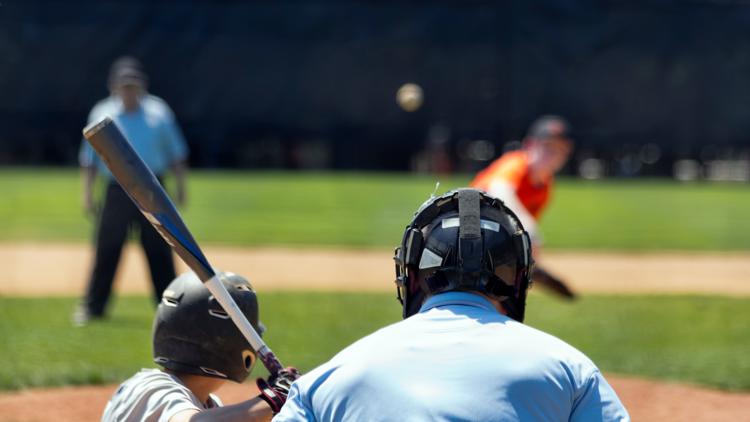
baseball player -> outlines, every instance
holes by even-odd
[[[553,187],[555,174],[563,167],[571,152],[573,144],[569,134],[569,125],[566,120],[559,116],[547,115],[539,118],[532,124],[520,150],[509,152],[503,155],[477,174],[470,186],[484,191],[503,200],[506,205],[517,215],[528,232],[535,247],[537,261],[542,238],[537,223],[549,201]],[[533,275],[534,281],[567,298],[574,299],[575,295],[566,284],[538,265]]]
[[[404,320],[381,329],[349,346],[326,363],[303,376],[292,385],[287,402],[274,421],[508,421],[628,421],[629,416],[619,399],[595,365],[582,353],[559,339],[523,324],[526,297],[532,265],[531,244],[517,217],[500,200],[475,189],[461,189],[430,199],[421,206],[407,227],[395,255],[397,294],[402,306]]]
[[[240,404],[223,407],[221,401],[212,393],[228,381],[241,383],[249,376],[257,356],[227,314],[193,272],[178,276],[167,288],[158,307],[153,326],[153,360],[164,369],[144,369],[120,385],[106,406],[101,421],[106,422],[171,422],[205,420],[240,421],[267,421],[280,409],[286,399],[290,384],[299,376],[295,368],[286,368],[275,377],[266,380],[259,378],[256,382],[261,394]],[[259,332],[257,295],[247,280],[237,274],[223,273],[222,282],[243,313]]]
[[[157,304],[166,285],[176,277],[171,249],[141,214],[116,181],[90,145],[84,140],[81,147],[79,159],[82,168],[83,188],[83,207],[87,213],[98,215],[96,234],[96,253],[85,296],[80,307],[73,315],[74,325],[84,325],[90,320],[104,316],[111,292],[114,277],[124,243],[130,228],[139,228],[141,243],[147,258],[151,274],[155,299]],[[161,181],[170,172],[175,175],[176,197],[178,205],[184,203],[187,147],[171,110],[163,100],[146,92],[146,75],[142,72],[139,61],[125,56],[114,63],[110,72],[109,83],[112,95],[96,104],[89,116],[89,123],[109,115],[127,136],[134,148]],[[97,212],[94,199],[94,187],[97,176],[107,180],[103,207]]]

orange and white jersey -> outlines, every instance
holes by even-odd
[[[552,178],[541,183],[532,181],[528,155],[526,151],[520,150],[506,153],[477,174],[470,184],[471,187],[478,188],[504,201],[508,207],[518,215],[523,225],[533,238],[539,239],[537,228],[537,222],[550,199],[552,187],[554,182]]]

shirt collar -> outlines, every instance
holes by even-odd
[[[112,94],[110,98],[115,114],[120,115],[134,115],[142,112],[143,108],[143,100],[146,96],[141,96],[137,109],[129,111],[125,109],[122,99],[119,96]]]
[[[451,305],[459,305],[475,307],[497,312],[497,310],[489,300],[475,293],[456,291],[452,291],[450,292],[442,293],[429,297],[423,304],[420,309],[420,313],[425,312],[433,308]]]

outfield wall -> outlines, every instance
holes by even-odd
[[[747,94],[750,90],[750,39],[745,35],[750,8],[742,2],[682,1],[596,3],[547,1],[342,2],[325,0],[299,2],[109,1],[84,0],[73,2],[4,2],[0,8],[0,93],[0,163],[73,164],[88,111],[95,101],[107,95],[107,68],[114,58],[127,53],[141,58],[150,77],[152,90],[172,104],[193,151],[191,159],[194,166],[301,168],[408,169],[415,154],[430,140],[445,143],[457,167],[478,168],[466,148],[470,140],[487,139],[498,152],[507,141],[520,138],[531,120],[540,113],[564,113],[574,123],[579,152],[567,171],[573,172],[579,161],[594,155],[616,164],[606,169],[614,175],[670,175],[673,161],[688,156],[705,160],[737,156],[744,148],[749,128]],[[401,83],[418,81],[425,89],[425,105],[417,113],[405,113],[395,104],[394,95]],[[661,160],[634,169],[631,162],[648,143],[662,146]]]

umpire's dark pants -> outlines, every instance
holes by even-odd
[[[108,185],[96,232],[96,249],[95,260],[85,299],[85,305],[89,314],[93,316],[100,316],[104,314],[110,296],[115,273],[130,228],[140,228],[140,241],[146,255],[150,270],[155,298],[158,303],[165,288],[175,277],[173,257],[170,247],[145,218],[118,184],[113,182]]]

